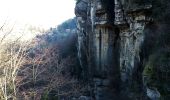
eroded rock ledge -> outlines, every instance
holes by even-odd
[[[75,13],[77,17],[78,49],[78,54],[82,71],[82,75],[87,82],[89,83],[91,95],[95,100],[147,100],[146,89],[145,85],[143,83],[143,79],[142,75],[143,69],[143,62],[142,49],[145,38],[144,30],[146,25],[151,21],[150,12],[152,5],[146,2],[141,5],[131,2],[129,2],[133,0],[79,0],[76,5],[75,9]],[[132,6],[137,5],[139,6]]]

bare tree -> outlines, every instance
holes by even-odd
[[[12,31],[14,27],[13,27],[6,32],[7,31],[3,31],[4,26],[5,28],[5,23],[0,27],[0,31],[2,34],[0,36],[0,69],[0,99],[3,100],[13,99],[14,100],[16,99],[17,92],[16,85],[16,78],[18,71],[25,61],[25,56],[27,56],[26,49],[27,51],[27,44],[20,43],[20,37],[15,39],[16,40],[8,40],[7,36],[8,37],[10,37]]]

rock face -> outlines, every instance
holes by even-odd
[[[91,95],[95,100],[147,100],[146,92],[146,88],[143,84],[142,71],[143,73],[143,62],[142,49],[145,38],[144,29],[147,24],[152,19],[149,17],[149,13],[151,6],[147,3],[142,3],[142,5],[137,5],[139,4],[133,2],[133,0],[79,0],[76,5],[75,9],[75,13],[77,18],[78,48],[78,54],[82,71],[82,75],[87,82],[89,83]]]

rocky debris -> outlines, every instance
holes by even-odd
[[[159,91],[155,88],[149,89],[151,88],[147,88],[147,96],[152,100],[160,100],[161,95],[160,95]]]

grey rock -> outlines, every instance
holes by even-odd
[[[160,95],[159,91],[155,88],[149,89],[151,88],[147,88],[147,96],[152,100],[160,100],[161,95]]]
[[[91,100],[90,97],[84,96],[80,96],[78,100]]]
[[[87,0],[82,0],[76,4],[75,11],[76,16],[86,16],[87,12],[88,3]]]
[[[126,91],[126,96],[133,94],[133,96],[137,94],[145,94],[143,88],[143,81],[139,82],[142,78],[142,72],[139,72],[141,65],[142,60],[140,54],[145,38],[144,29],[146,25],[150,20],[150,17],[145,14],[150,8],[150,7],[141,6],[137,8],[132,6],[132,9],[126,10],[122,8],[128,8],[124,6],[128,3],[126,0],[114,0],[116,4],[112,4],[112,0],[107,0],[108,4],[104,4],[101,0],[80,0],[76,5],[75,9],[75,13],[77,17],[78,35],[78,52],[80,63],[82,70],[82,76],[87,78],[87,80],[90,80],[92,90],[91,91],[96,100],[113,100],[119,96],[114,91]],[[130,93],[132,86],[137,92]],[[108,7],[111,7],[112,5],[114,9],[112,9],[113,12],[109,11]],[[110,19],[114,19],[114,23],[113,20]],[[135,97],[138,98],[140,97]]]

